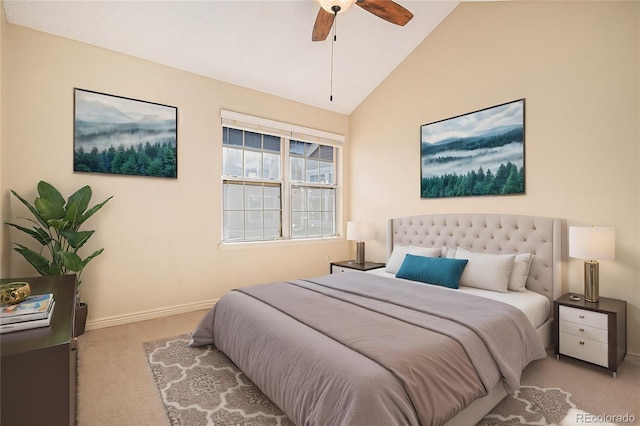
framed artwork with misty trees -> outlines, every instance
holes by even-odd
[[[421,126],[421,198],[437,198],[446,197],[525,194],[525,158],[524,153],[525,131],[525,98],[505,103]]]
[[[74,154],[73,167],[75,172],[87,172],[172,178],[177,178],[177,107],[165,105],[75,88],[74,93]]]

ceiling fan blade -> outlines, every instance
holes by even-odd
[[[313,29],[312,36],[312,41],[322,41],[326,39],[332,27],[335,15],[325,11],[323,8],[320,8],[318,13],[316,19]]]
[[[396,25],[403,26],[409,22],[413,18],[413,14],[405,8],[391,0],[357,0],[356,4],[372,14]]]

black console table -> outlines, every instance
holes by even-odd
[[[30,285],[32,294],[53,293],[56,302],[50,326],[28,330],[0,334],[0,384],[0,425],[45,425],[60,426],[75,425],[76,419],[76,343],[73,335],[75,303],[76,275],[70,275],[46,277],[0,279],[0,283],[16,281],[27,281]]]

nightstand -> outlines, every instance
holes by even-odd
[[[611,371],[615,379],[618,366],[626,354],[627,350],[626,317],[627,305],[626,301],[615,299],[600,297],[599,302],[594,303],[585,301],[583,295],[576,295],[581,299],[577,301],[569,299],[570,294],[566,294],[554,301],[555,335],[555,352],[557,360],[564,355],[604,367]]]
[[[387,265],[384,263],[370,262],[366,262],[363,264],[359,264],[354,261],[356,260],[348,260],[350,261],[330,262],[330,273],[337,273],[344,272],[349,270],[366,271],[385,267]]]

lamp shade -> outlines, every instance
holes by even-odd
[[[374,224],[361,222],[349,221],[347,224],[347,240],[358,241],[367,241],[375,239],[375,228]]]
[[[333,14],[334,12],[333,7],[335,6],[339,7],[337,13],[341,13],[345,11],[354,4],[356,0],[318,0],[318,2],[323,9],[329,13]]]
[[[569,229],[569,256],[575,258],[594,260],[611,260],[615,258],[615,228],[611,227],[585,227],[571,226]]]

